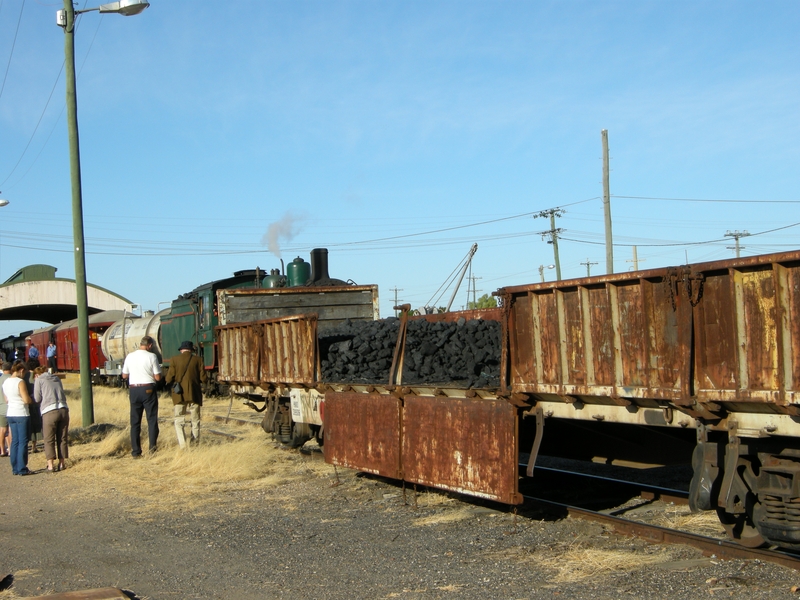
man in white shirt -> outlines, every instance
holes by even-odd
[[[142,415],[144,411],[147,417],[149,444],[149,452],[155,452],[159,433],[158,422],[158,398],[156,390],[156,384],[161,378],[161,369],[156,356],[153,352],[154,341],[150,336],[146,336],[141,339],[139,349],[127,355],[123,365],[122,378],[128,380],[129,388],[132,456],[139,459],[142,454],[140,438]]]

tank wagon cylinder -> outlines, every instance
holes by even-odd
[[[122,361],[126,355],[138,349],[142,337],[149,336],[155,341],[155,351],[160,357],[161,353],[159,333],[161,322],[161,318],[169,313],[170,309],[166,309],[154,314],[149,310],[141,317],[131,316],[117,322],[107,329],[102,338],[101,343],[102,351],[108,361]]]

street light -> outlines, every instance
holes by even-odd
[[[544,270],[547,269],[551,269],[555,268],[555,264],[551,264],[546,266],[541,264],[539,268],[538,268],[542,284],[544,281],[545,283]]]
[[[149,2],[140,0],[122,0],[97,7],[78,11],[74,10],[71,0],[64,0],[64,9],[57,11],[57,24],[63,28],[65,35],[66,100],[70,161],[72,196],[72,211],[78,334],[83,427],[87,427],[94,422],[91,376],[90,350],[88,324],[88,305],[85,260],[79,142],[78,133],[74,41],[75,15],[96,10],[102,13],[116,13],[128,16],[138,14],[149,6]]]

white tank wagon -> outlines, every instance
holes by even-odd
[[[99,375],[112,385],[121,385],[121,370],[124,359],[127,355],[138,349],[141,339],[145,336],[151,337],[155,342],[153,350],[157,355],[160,363],[163,359],[160,346],[160,330],[162,317],[169,314],[170,308],[155,313],[147,310],[143,316],[128,315],[116,322],[106,330],[101,339],[101,348],[106,360],[105,365],[99,369]]]

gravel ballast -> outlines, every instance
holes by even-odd
[[[690,548],[654,545],[613,534],[597,524],[574,519],[561,519],[523,509],[517,516],[503,506],[482,504],[428,491],[416,495],[392,482],[339,469],[337,478],[333,468],[321,475],[308,469],[309,461],[320,459],[286,450],[285,459],[310,476],[290,484],[228,490],[222,504],[178,512],[152,510],[142,514],[124,490],[108,489],[102,498],[82,499],[68,470],[60,474],[13,477],[6,462],[0,463],[2,549],[0,553],[0,577],[14,575],[13,587],[0,598],[111,586],[129,590],[133,597],[155,599],[180,598],[321,598],[340,599],[403,598],[670,598],[691,599],[713,597],[760,599],[796,598],[800,577],[796,571],[757,561],[718,561]]]

